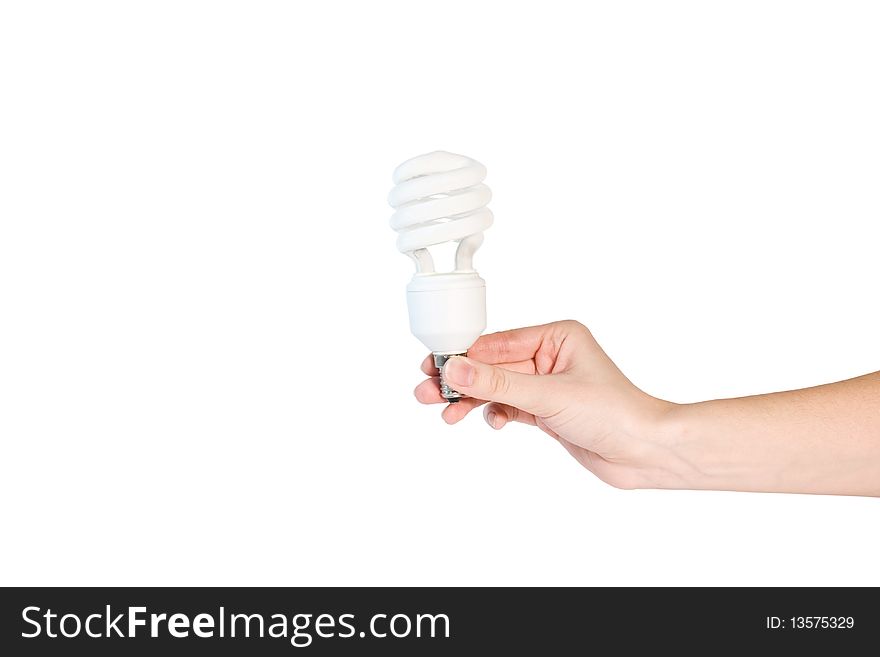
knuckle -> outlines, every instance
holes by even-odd
[[[572,332],[577,333],[587,333],[589,332],[586,326],[580,322],[572,319],[560,321],[560,325],[564,328]]]
[[[509,392],[510,384],[510,379],[502,369],[498,368],[493,368],[490,375],[489,382],[489,389],[492,394],[498,396],[504,396]]]
[[[511,339],[509,334],[505,332],[501,332],[493,335],[494,339],[491,343],[491,350],[499,355],[503,355],[509,353],[511,346]]]

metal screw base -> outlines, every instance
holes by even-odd
[[[456,391],[447,385],[444,378],[444,366],[447,360],[456,356],[466,356],[468,352],[445,354],[434,354],[434,362],[440,373],[440,387],[441,395],[450,403],[456,403],[467,395]]]

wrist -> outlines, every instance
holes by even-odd
[[[652,447],[653,457],[644,469],[644,488],[677,489],[717,489],[722,486],[720,473],[713,470],[712,463],[718,461],[712,457],[709,442],[700,437],[704,435],[698,426],[700,414],[696,408],[699,404],[680,404],[662,401],[645,434]]]
[[[730,440],[730,433],[721,425],[738,424],[729,417],[731,409],[724,406],[734,400],[724,400],[682,404],[671,404],[659,425],[658,433],[668,455],[668,488],[704,490],[761,490],[760,477],[770,477],[767,464],[755,459],[756,446]],[[744,429],[740,428],[732,430],[738,436]]]

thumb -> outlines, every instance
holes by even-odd
[[[455,390],[479,399],[507,404],[537,416],[546,416],[554,414],[558,409],[553,410],[558,403],[558,395],[553,394],[553,377],[518,373],[495,366],[479,362],[467,357],[453,357],[443,365],[442,375],[446,383]]]

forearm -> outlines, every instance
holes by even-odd
[[[670,486],[705,489],[861,495],[880,496],[880,376],[879,372],[854,379],[807,389],[734,399],[718,400],[672,407],[664,421],[664,431],[678,470]]]

